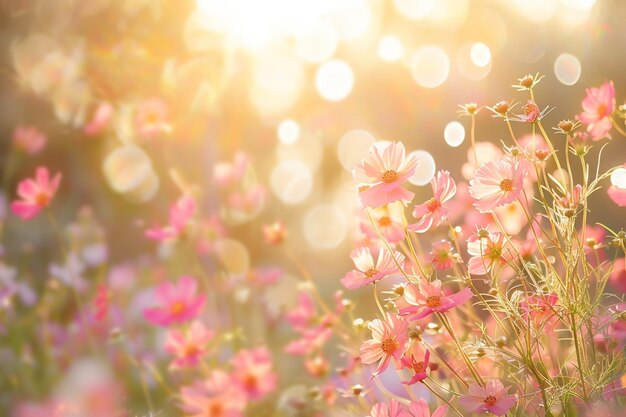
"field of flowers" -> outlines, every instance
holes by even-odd
[[[0,0],[0,417],[451,417],[455,416],[626,417],[626,60],[619,51],[625,40],[626,3],[607,0],[181,0]]]

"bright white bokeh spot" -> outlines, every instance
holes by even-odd
[[[463,142],[465,138],[465,131],[464,127],[460,122],[456,121],[452,121],[445,126],[444,133],[444,138],[446,143],[452,147],[456,147],[460,146]]]
[[[254,83],[250,92],[250,97],[252,102],[259,112],[268,116],[279,114],[289,109],[295,102],[298,98],[302,89],[304,80],[304,69],[303,65],[299,60],[287,57],[277,56],[269,56],[258,60],[253,63],[253,73]]]
[[[300,7],[304,4],[309,3],[330,12],[325,18],[335,29],[340,39],[346,41],[355,40],[367,34],[372,22],[372,12],[369,1],[361,0],[346,0],[338,1],[334,0],[330,1],[326,0],[310,1],[311,2],[286,0]]]
[[[394,5],[397,10],[403,15],[408,18],[413,20],[417,20],[422,19],[427,17],[434,11],[435,7],[435,0],[394,0]]]
[[[390,62],[394,62],[400,60],[404,54],[404,48],[400,40],[395,36],[391,35],[387,35],[380,39],[378,47],[378,55],[380,59]]]
[[[584,10],[589,10],[593,7],[596,2],[596,0],[561,0],[564,5],[573,9],[581,10],[586,11]]]
[[[316,88],[319,94],[325,99],[331,101],[339,101],[347,97],[352,90],[354,83],[354,75],[351,67],[343,61],[339,60],[331,60],[321,65],[317,71],[315,81]]]
[[[270,178],[270,182],[272,190],[277,197],[285,203],[293,205],[301,203],[308,197],[312,190],[313,186],[313,175],[309,167],[304,162],[297,160],[286,160],[279,163],[272,171]]]
[[[557,78],[562,84],[570,86],[576,84],[581,75],[581,64],[579,60],[576,56],[567,53],[563,53],[556,58],[554,65],[554,71]]]
[[[445,82],[449,74],[450,68],[450,61],[448,56],[444,50],[436,46],[429,45],[422,47],[415,51],[411,59],[410,64],[411,71],[414,79],[420,86],[428,88],[434,88],[439,86]]]
[[[142,185],[153,173],[152,163],[149,157],[140,147],[133,145],[125,145],[117,148],[110,153],[103,162],[103,170],[106,178],[111,188],[120,193],[127,193]]]
[[[278,138],[281,143],[289,145],[297,142],[300,136],[300,127],[298,123],[294,120],[290,119],[286,119],[281,122],[278,126],[277,130],[277,134]]]
[[[368,131],[361,129],[354,129],[343,135],[339,141],[337,149],[339,161],[346,170],[351,171],[356,163],[360,162],[369,150],[372,144],[376,142],[375,137]]]
[[[409,177],[409,182],[415,185],[421,186],[429,183],[435,174],[436,167],[434,158],[432,156],[428,151],[419,150],[411,153],[410,155],[416,156],[419,162],[414,174],[410,179]]]
[[[321,22],[317,22],[312,25],[296,38],[296,53],[299,58],[306,62],[315,63],[319,63],[331,58],[337,49],[338,43],[338,37],[336,31],[329,25]]]
[[[337,247],[346,238],[348,226],[346,218],[340,210],[332,205],[325,204],[314,206],[308,211],[303,220],[303,232],[305,239],[311,247],[318,249],[332,249]]]
[[[470,53],[471,60],[476,66],[481,67],[485,67],[490,64],[491,58],[491,52],[489,48],[486,44],[478,42],[473,44],[471,48]]]
[[[491,58],[485,61],[485,56],[481,57],[481,47],[476,47],[476,45],[484,45],[479,43],[466,43],[468,44],[461,45],[456,52],[456,60],[455,58],[456,65],[461,75],[468,79],[476,81],[483,79],[490,73],[493,62]],[[486,66],[481,66],[477,65],[477,62],[481,64],[486,62]]]
[[[618,188],[622,189],[626,189],[626,168],[622,167],[620,167],[613,171],[610,178],[611,182],[611,184]]]

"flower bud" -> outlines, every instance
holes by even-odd
[[[504,101],[500,101],[493,106],[493,110],[497,113],[501,115],[506,115],[510,107],[508,102]]]

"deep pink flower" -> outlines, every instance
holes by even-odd
[[[468,262],[468,269],[471,274],[478,275],[484,275],[491,272],[497,266],[502,266],[510,262],[515,258],[515,254],[511,248],[504,234],[498,232],[493,233],[489,233],[482,237],[474,235],[468,239],[467,250],[471,257]]]
[[[168,326],[175,323],[180,323],[192,320],[199,315],[204,305],[206,297],[205,295],[196,295],[197,289],[197,283],[195,279],[189,276],[181,276],[176,284],[167,282],[159,286],[155,291],[156,296],[160,302],[159,306],[144,310],[144,318],[154,324],[164,326]]]
[[[33,155],[42,151],[47,142],[47,138],[45,134],[34,127],[17,126],[13,133],[13,141],[14,145],[29,154]]]
[[[430,409],[426,400],[421,398],[416,401],[410,404],[408,409],[409,411],[408,415],[411,417],[443,417],[448,409],[448,405],[444,405],[439,407],[434,411],[430,414]]]
[[[186,332],[173,329],[168,332],[165,346],[165,350],[175,356],[175,360],[171,363],[173,368],[180,368],[190,366],[194,366],[198,364],[203,356],[207,353],[207,345],[214,336],[214,332],[206,328],[200,321],[194,321]]]
[[[428,372],[430,353],[427,349],[424,355],[423,361],[417,361],[413,355],[407,356],[407,353],[403,356],[401,361],[404,367],[410,369],[414,374],[411,379],[406,381],[402,381],[402,384],[411,385],[422,381],[428,377]]]
[[[401,367],[401,358],[405,350],[405,346],[408,339],[408,322],[401,317],[391,314],[387,314],[385,321],[379,319],[375,319],[368,324],[368,328],[372,331],[372,339],[366,341],[361,345],[360,354],[362,363],[371,364],[378,362],[378,366],[372,377],[376,377],[386,369],[391,359],[394,359],[396,369]]]
[[[146,230],[145,235],[149,238],[155,240],[173,240],[182,236],[185,232],[192,219],[195,214],[197,208],[194,198],[188,195],[184,195],[178,199],[178,201],[171,206],[169,216],[169,224],[163,227],[156,227]]]
[[[257,401],[262,399],[276,389],[278,377],[272,370],[272,364],[270,352],[266,347],[262,346],[252,349],[239,351],[236,356],[232,359],[233,369],[233,381],[246,396],[251,401]]]
[[[243,411],[246,407],[246,396],[232,380],[231,376],[220,370],[213,370],[206,381],[197,382],[192,386],[181,388],[181,398],[182,402],[180,406],[189,417],[243,417]]]
[[[534,101],[529,100],[526,105],[523,106],[522,110],[524,114],[518,116],[521,120],[530,123],[532,123],[538,120],[541,114],[540,109]]]
[[[456,254],[453,252],[453,248],[451,243],[447,240],[439,240],[441,241],[434,242],[431,247],[432,248],[430,253],[431,261],[432,265],[438,270],[443,270],[451,268],[457,260]]]
[[[582,101],[583,112],[575,117],[587,126],[587,130],[591,135],[593,140],[599,140],[608,136],[612,126],[611,116],[615,111],[616,106],[615,89],[612,81],[607,81],[598,88],[588,88],[586,97]]]
[[[522,160],[511,157],[506,157],[495,161],[487,163],[477,170],[475,176],[470,182],[469,192],[474,199],[479,200],[473,205],[481,212],[485,212],[493,210],[496,207],[510,203],[516,200],[523,188],[523,182],[530,170],[530,163],[526,160]]]
[[[374,143],[365,157],[353,170],[353,176],[359,185],[359,194],[364,207],[379,207],[397,201],[410,202],[415,195],[402,187],[414,173],[419,161],[415,156],[406,156],[405,146],[400,141],[382,145]]]
[[[440,170],[431,182],[434,197],[422,204],[415,206],[412,214],[415,218],[420,219],[416,223],[409,226],[409,230],[415,231],[417,233],[423,233],[434,227],[437,227],[442,221],[446,219],[449,208],[444,204],[452,198],[456,192],[456,184],[450,176],[449,172]]]
[[[13,213],[25,220],[33,219],[41,210],[49,205],[59,186],[61,179],[61,174],[57,173],[51,180],[47,167],[38,167],[34,179],[29,178],[21,181],[18,185],[17,192],[21,200],[14,201],[11,205]]]
[[[471,289],[467,287],[456,293],[447,296],[441,289],[442,282],[437,279],[431,282],[424,279],[419,279],[418,284],[409,284],[405,287],[404,294],[404,298],[408,305],[400,310],[400,314],[405,315],[411,315],[413,320],[421,319],[433,313],[439,312],[440,313],[448,311],[453,308],[468,301],[473,295]]]
[[[388,407],[386,403],[380,402],[376,403],[372,408],[370,412],[370,417],[406,417],[408,416],[405,410],[403,410],[400,402],[393,398],[391,398]]]
[[[401,273],[395,263],[402,265],[405,258],[400,252],[394,252],[395,261],[389,252],[385,249],[380,249],[378,253],[376,263],[368,247],[362,247],[352,251],[351,257],[356,268],[349,272],[341,279],[341,283],[348,289],[355,289],[380,280],[386,277]]]
[[[475,412],[489,412],[497,416],[503,416],[514,406],[517,401],[517,396],[507,394],[509,388],[505,388],[498,379],[488,381],[484,388],[476,383],[470,385],[468,394],[461,396],[458,402],[468,410]]]

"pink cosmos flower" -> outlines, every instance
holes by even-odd
[[[296,307],[286,314],[286,319],[295,330],[304,330],[310,324],[311,324],[315,316],[315,304],[309,292],[301,290],[298,294]]]
[[[444,405],[439,407],[431,413],[428,404],[426,400],[420,397],[416,402],[412,402],[409,406],[409,413],[408,413],[410,417],[443,417],[448,409],[448,405]]]
[[[415,206],[413,213],[412,213],[415,218],[419,219],[417,223],[411,225],[407,228],[418,233],[424,233],[433,227],[437,227],[442,221],[446,219],[449,208],[443,205],[455,195],[456,191],[456,185],[454,181],[450,176],[448,171],[441,170],[437,174],[431,181],[434,197],[422,204]]]
[[[479,200],[473,205],[481,212],[487,212],[492,210],[496,207],[510,203],[516,200],[522,190],[524,178],[528,175],[530,168],[530,163],[525,160],[521,160],[511,157],[506,157],[495,161],[487,163],[477,170],[475,176],[470,182],[469,192],[474,199]]]
[[[626,207],[626,189],[617,187],[617,186],[612,185],[608,187],[607,192],[608,195],[611,200],[620,207]]]
[[[626,260],[624,257],[620,257],[615,260],[613,264],[613,268],[609,279],[613,287],[625,293],[626,293]]]
[[[514,201],[503,206],[496,207],[493,211],[501,224],[504,231],[511,235],[517,235],[528,222],[528,218],[524,210],[524,206],[518,201]]]
[[[385,205],[372,210],[370,212],[372,219],[376,225],[376,229],[373,227],[371,222],[365,211],[360,210],[361,217],[360,222],[360,230],[369,238],[374,239],[378,239],[378,234],[376,230],[383,236],[388,243],[396,243],[402,241],[405,237],[402,214],[401,208],[396,205]]]
[[[401,317],[392,314],[388,314],[384,322],[377,318],[368,324],[368,328],[372,331],[372,339],[364,342],[361,346],[360,355],[362,363],[371,364],[378,362],[377,370],[372,374],[372,378],[376,377],[387,368],[391,359],[394,359],[396,369],[401,367],[401,358],[404,352],[406,343],[408,339],[408,322]]]
[[[386,403],[380,402],[376,403],[372,408],[370,412],[370,417],[408,417],[407,413],[402,408],[400,402],[391,397],[390,402],[388,407]]]
[[[411,385],[422,381],[428,377],[428,372],[430,353],[427,349],[423,357],[425,358],[421,361],[416,361],[415,357],[412,354],[410,357],[405,354],[401,361],[405,368],[411,369],[414,373],[413,377],[409,380],[405,381],[402,381],[402,384]]]
[[[352,251],[351,257],[356,268],[349,272],[341,279],[341,283],[348,289],[356,289],[371,283],[379,281],[386,277],[400,273],[396,263],[402,265],[406,258],[399,252],[394,252],[395,262],[388,250],[380,249],[375,263],[369,248],[363,247]]]
[[[395,142],[382,145],[373,144],[365,158],[353,169],[353,176],[359,185],[359,195],[364,206],[373,208],[397,201],[409,202],[414,198],[414,193],[410,192],[402,187],[414,173],[419,161],[414,155],[406,156],[404,145],[400,142]]]
[[[575,117],[587,126],[587,130],[592,137],[592,140],[599,140],[606,137],[610,137],[609,132],[612,126],[611,116],[615,111],[616,104],[615,93],[615,89],[612,81],[607,81],[598,88],[590,88],[586,90],[587,94],[582,102],[583,112]]]
[[[520,306],[524,320],[530,322],[535,328],[539,329],[548,326],[548,330],[554,322],[558,318],[555,314],[555,307],[559,297],[553,293],[545,294],[529,295],[520,302]]]
[[[13,133],[13,141],[14,145],[29,154],[33,155],[41,152],[46,145],[47,141],[47,138],[45,134],[34,127],[17,126]]]
[[[156,227],[146,230],[145,235],[150,239],[163,241],[164,240],[173,240],[182,236],[186,230],[196,212],[197,207],[194,198],[188,195],[184,195],[178,199],[178,201],[171,206],[169,216],[169,225],[162,227]]]
[[[438,270],[443,270],[451,268],[456,261],[457,263],[457,255],[453,251],[452,245],[449,241],[445,240],[439,240],[441,241],[434,242],[431,247],[432,248],[430,253],[431,261],[432,265]]]
[[[246,396],[251,401],[259,401],[276,389],[278,379],[272,368],[271,354],[266,347],[263,346],[252,349],[239,351],[236,356],[232,359],[233,369],[233,381]]]
[[[474,147],[470,147],[467,152],[467,162],[462,165],[462,175],[466,180],[470,180],[475,176],[475,172],[484,164],[502,158],[503,154],[502,150],[491,142],[476,142]]]
[[[222,162],[216,163],[213,169],[213,175],[216,183],[220,186],[224,187],[232,185],[242,180],[250,165],[251,158],[246,153],[238,152],[234,157],[233,163],[227,162]]]
[[[471,274],[478,275],[483,275],[489,273],[497,266],[502,266],[513,260],[515,255],[504,235],[498,231],[494,233],[487,233],[484,237],[474,235],[468,239],[467,250],[471,257],[468,262],[468,269]]]
[[[144,310],[144,317],[150,322],[157,325],[168,326],[172,324],[185,322],[196,318],[200,313],[204,305],[206,297],[205,295],[200,295],[196,296],[197,288],[197,283],[195,279],[189,276],[181,276],[176,284],[167,282],[159,286],[155,291],[156,296],[160,302],[159,306]]]
[[[201,359],[207,352],[207,345],[214,336],[214,332],[207,328],[199,321],[193,321],[187,332],[176,330],[170,330],[167,335],[165,350],[175,356],[175,359],[171,365],[173,369],[197,365]]]
[[[106,102],[101,102],[96,108],[92,116],[90,121],[85,125],[84,130],[85,135],[90,136],[94,136],[98,134],[104,130],[111,120],[113,116],[114,112],[114,107],[110,103]]]
[[[487,382],[484,388],[476,383],[470,385],[468,394],[461,396],[459,400],[460,404],[470,411],[477,412],[489,412],[497,416],[503,416],[514,406],[517,401],[517,395],[507,395],[509,388],[505,388],[499,380],[495,379]]]
[[[447,296],[441,289],[442,282],[437,279],[431,282],[424,279],[419,279],[417,286],[414,284],[409,284],[405,287],[404,298],[408,305],[400,310],[400,315],[412,315],[411,320],[415,320],[420,319],[437,312],[442,313],[468,301],[473,295],[471,289],[467,287],[456,293]]]
[[[21,181],[18,185],[17,193],[22,199],[12,202],[11,207],[13,213],[25,220],[33,219],[41,210],[49,205],[59,186],[61,179],[61,174],[57,173],[51,180],[47,167],[38,167],[34,179],[29,178]]]
[[[243,411],[246,407],[246,399],[245,394],[241,391],[237,385],[232,383],[232,379],[226,372],[219,370],[213,370],[206,381],[198,381],[193,386],[181,388],[181,396],[182,402],[180,406],[189,417],[243,417]]]
[[[171,127],[168,120],[169,117],[168,112],[167,103],[161,99],[157,98],[145,99],[137,105],[134,121],[137,132],[140,137],[147,139],[153,139],[164,133],[167,133],[171,131]]]
[[[521,120],[530,123],[537,121],[540,117],[541,113],[540,109],[534,101],[529,100],[526,105],[523,106],[522,110],[524,114],[518,116]]]

